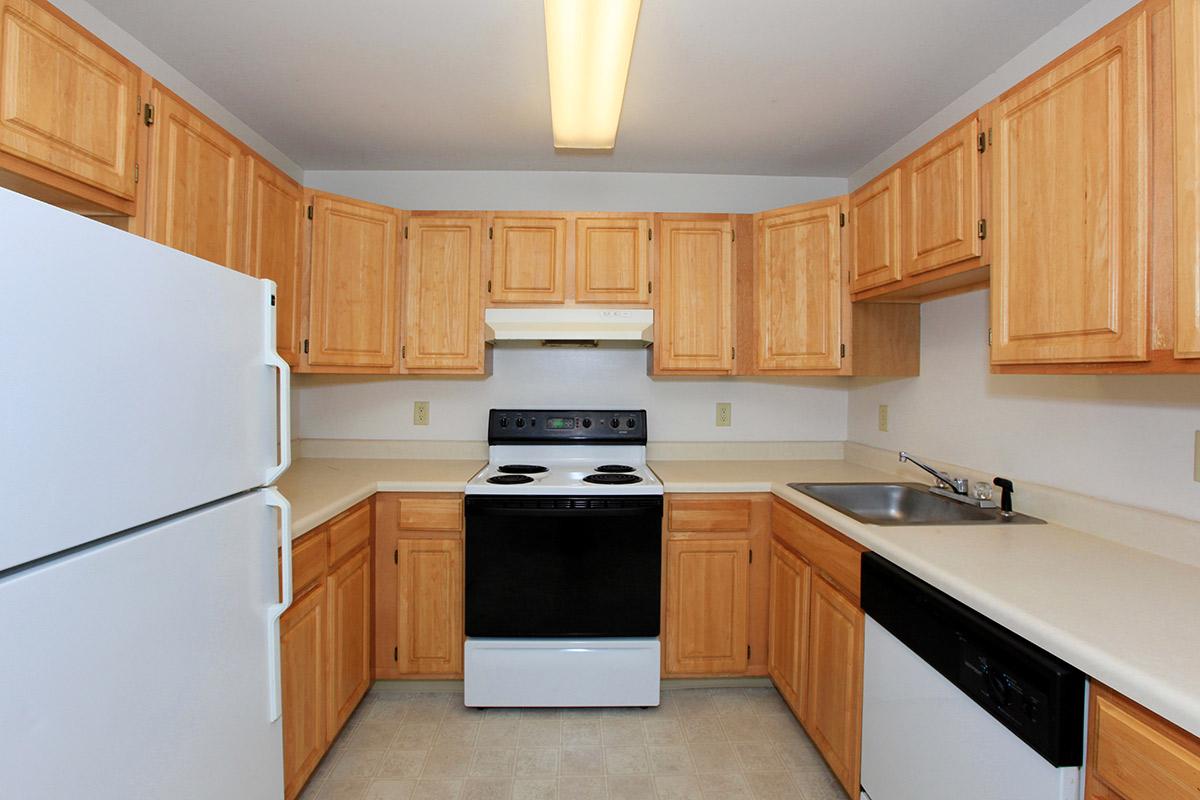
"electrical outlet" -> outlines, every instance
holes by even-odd
[[[1200,482],[1200,430],[1195,431],[1194,458],[1194,479],[1196,482]]]
[[[878,407],[878,430],[882,432],[888,432],[888,405],[884,404],[880,404]]]
[[[719,402],[716,406],[716,421],[715,423],[717,427],[730,427],[732,423],[732,404],[728,402]]]
[[[429,423],[429,401],[414,401],[413,408],[413,424],[417,426],[427,426]]]

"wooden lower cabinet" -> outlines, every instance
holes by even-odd
[[[803,721],[811,738],[847,792],[853,796],[858,793],[861,737],[864,613],[823,577],[819,575],[813,579],[810,610],[808,687]]]
[[[1085,796],[1088,800],[1198,800],[1200,796],[1200,739],[1188,733],[1107,687],[1093,682],[1089,699],[1088,757]]]
[[[336,736],[371,684],[371,577],[369,548],[364,547],[348,558],[344,564],[333,571],[328,578],[329,652],[329,689],[327,723],[330,739]]]
[[[285,796],[290,798],[296,796],[323,756],[329,740],[326,725],[326,659],[328,635],[324,584],[320,584],[294,602],[281,619],[282,687]]]
[[[808,659],[808,637],[812,567],[780,544],[773,543],[771,549],[771,564],[769,620],[768,673],[779,692],[798,718],[804,719],[807,685]]]
[[[667,624],[666,673],[688,675],[744,673],[749,659],[747,631],[749,607],[749,541],[742,540],[702,540],[670,541],[667,545],[667,593],[666,614]]]

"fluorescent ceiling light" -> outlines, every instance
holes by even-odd
[[[554,143],[557,148],[610,149],[614,147],[641,0],[544,0]]]

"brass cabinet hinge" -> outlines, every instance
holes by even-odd
[[[846,223],[846,216],[844,212],[839,212],[839,227],[845,227]]]
[[[134,167],[133,175],[134,183],[137,184],[140,179],[140,166],[138,162],[135,162]]]
[[[153,105],[149,103],[143,105],[142,114],[143,121],[146,126],[152,126],[155,121],[155,109]]]
[[[736,359],[736,347],[732,345],[731,350],[731,359]]]
[[[987,131],[987,143],[990,147],[993,143],[992,129],[990,126]]]
[[[310,221],[314,219],[314,206],[310,204],[307,207],[307,217]]]
[[[992,340],[993,336],[991,327],[989,327],[987,331],[987,339],[989,347],[993,346],[992,345]]]
[[[986,219],[979,219],[977,227],[978,238],[981,240],[985,240],[987,236],[987,224]]]
[[[402,345],[402,359],[406,357],[406,345]]]
[[[984,132],[980,132],[977,137],[977,151],[981,154],[985,152],[987,147],[987,136]]]

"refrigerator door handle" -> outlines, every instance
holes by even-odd
[[[279,542],[281,585],[280,590],[281,602],[272,604],[267,609],[269,712],[269,721],[273,722],[281,717],[281,664],[280,617],[292,605],[293,597],[291,507],[287,499],[274,487],[268,487],[263,490],[267,506],[279,508]]]
[[[263,278],[266,301],[266,312],[264,316],[267,366],[276,368],[279,373],[278,416],[278,433],[279,463],[267,469],[264,485],[271,485],[290,466],[291,458],[290,366],[277,352],[276,327],[276,286],[274,282]]]

